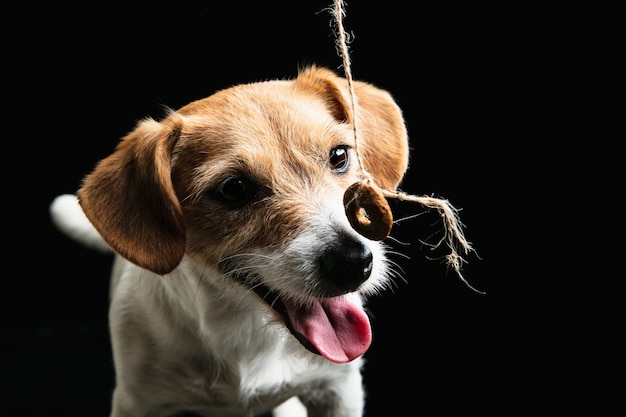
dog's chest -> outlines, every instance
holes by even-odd
[[[188,404],[195,404],[194,411],[212,416],[222,417],[245,415],[251,412],[255,415],[271,410],[290,398],[306,392],[323,381],[332,378],[333,370],[322,361],[317,362],[298,355],[288,354],[284,351],[276,350],[264,352],[254,357],[234,363],[216,372],[217,363],[213,363],[211,368],[199,363],[189,362],[185,370],[177,368],[178,375],[167,378],[170,382],[178,380],[170,389],[178,391],[179,399]]]

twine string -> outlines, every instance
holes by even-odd
[[[334,6],[332,10],[337,31],[336,45],[343,64],[344,71],[348,84],[352,117],[352,121],[355,149],[359,170],[359,174],[363,182],[375,186],[386,198],[393,198],[403,201],[415,202],[425,207],[437,210],[442,219],[444,230],[443,237],[432,246],[433,250],[444,244],[450,249],[450,253],[445,256],[446,264],[453,269],[457,276],[473,291],[484,294],[469,284],[461,272],[465,259],[462,257],[474,251],[472,244],[466,238],[463,231],[464,226],[459,217],[458,210],[453,206],[447,200],[428,196],[417,196],[394,190],[389,190],[379,187],[372,176],[365,167],[359,150],[357,106],[358,100],[354,87],[349,50],[348,46],[349,40],[344,27],[343,22],[346,13],[344,0],[334,0]]]
[[[360,153],[358,137],[357,96],[355,92],[351,67],[351,63],[348,45],[349,40],[344,27],[343,22],[345,15],[345,7],[344,0],[334,0],[334,4],[333,13],[337,29],[337,38],[336,45],[343,64],[344,72],[348,83],[350,104],[352,115],[352,124],[355,147],[355,151],[359,168],[359,174],[364,183],[369,183],[373,182],[372,175],[368,172],[363,163]]]

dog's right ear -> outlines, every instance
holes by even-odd
[[[125,136],[112,154],[99,162],[94,170],[84,178],[81,188],[77,192],[80,205],[88,218],[104,239],[114,250],[129,261],[158,274],[170,273],[182,260],[186,243],[183,213],[171,181],[171,152],[178,139],[181,127],[180,120],[175,117],[171,117],[161,122],[149,119],[139,122],[134,131]]]
[[[402,111],[389,92],[373,85],[362,81],[354,81],[354,87],[357,100],[358,131],[364,164],[367,170],[374,178],[378,186],[388,190],[395,190],[399,185],[408,167],[409,159],[408,137]],[[338,76],[327,68],[312,66],[301,70],[295,84],[312,92],[323,98],[331,114],[340,122],[354,123],[350,101],[349,85],[346,79]]]

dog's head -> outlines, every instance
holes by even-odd
[[[235,284],[252,288],[286,318],[287,325],[306,347],[336,362],[350,361],[364,352],[370,342],[369,325],[357,300],[352,300],[352,294],[366,294],[387,286],[390,274],[383,244],[363,237],[351,228],[343,207],[343,192],[359,178],[348,82],[325,68],[307,67],[293,80],[275,80],[231,87],[169,113],[162,121],[144,120],[120,142],[114,153],[100,162],[85,179],[77,197],[86,215],[112,249],[133,263],[161,275],[172,272],[186,255],[205,268],[221,271]],[[390,190],[397,188],[408,165],[407,133],[400,110],[388,92],[358,80],[354,85],[357,99],[358,150],[364,166],[380,187]]]

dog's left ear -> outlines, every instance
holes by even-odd
[[[378,186],[388,190],[395,190],[400,183],[408,167],[409,159],[409,151],[407,131],[401,110],[389,92],[362,81],[354,81],[354,88],[357,101],[357,136],[359,151],[366,169],[373,177]],[[300,70],[295,86],[314,90],[316,94],[322,95],[334,117],[341,122],[353,123],[348,83],[346,79],[338,76],[329,69],[313,66]]]

